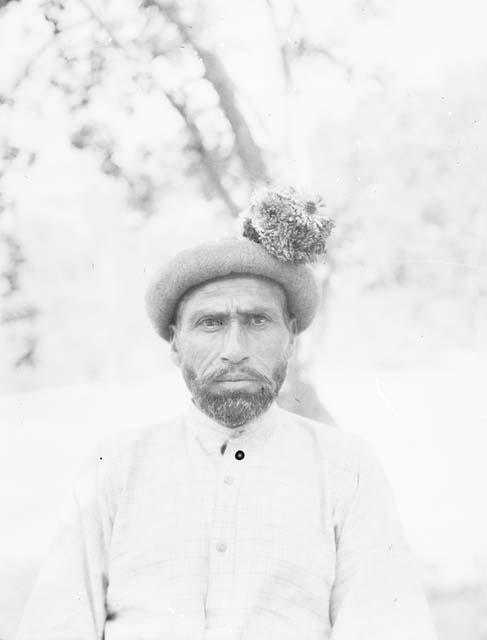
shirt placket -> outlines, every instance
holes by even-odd
[[[232,604],[235,604],[233,590],[235,586],[234,576],[236,555],[238,551],[236,547],[236,531],[238,507],[240,488],[244,478],[248,448],[241,438],[230,438],[228,442],[224,453],[218,461],[216,478],[217,484],[215,495],[214,516],[210,533],[209,550],[209,564],[208,587],[206,603],[207,628],[221,627],[232,623]]]

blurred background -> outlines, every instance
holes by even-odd
[[[390,478],[411,546],[418,562],[441,640],[479,640],[487,638],[486,389],[487,323],[487,89],[486,4],[481,0],[249,0],[237,3],[220,0],[46,0],[0,0],[0,484],[0,640],[11,640],[71,479],[101,437],[177,414],[187,391],[170,362],[167,345],[154,334],[145,315],[143,298],[146,281],[156,265],[189,244],[235,232],[236,218],[253,189],[270,180],[321,194],[336,224],[326,264],[317,269],[324,301],[314,326],[303,335],[282,399],[282,405],[362,435],[376,449]]]

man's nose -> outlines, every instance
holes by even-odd
[[[239,322],[231,322],[229,325],[225,334],[222,350],[220,355],[220,359],[225,362],[231,364],[240,364],[249,359],[247,348],[245,331],[244,331]]]

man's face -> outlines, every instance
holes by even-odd
[[[288,319],[284,293],[280,286],[270,280],[249,276],[236,276],[216,280],[206,283],[189,292],[180,302],[171,342],[173,358],[181,368],[187,385],[200,409],[226,426],[235,427],[247,422],[266,410],[278,394],[286,375],[287,364],[293,350],[296,327],[296,319]]]

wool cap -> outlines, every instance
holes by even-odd
[[[262,245],[243,237],[230,237],[205,243],[182,251],[158,269],[150,281],[146,293],[146,306],[150,319],[159,335],[167,341],[171,340],[169,326],[174,320],[178,304],[183,295],[191,289],[215,279],[236,275],[258,276],[268,278],[282,286],[286,295],[288,311],[297,320],[297,329],[300,333],[310,325],[317,310],[320,300],[320,290],[312,270],[307,264],[285,262],[270,254]]]

